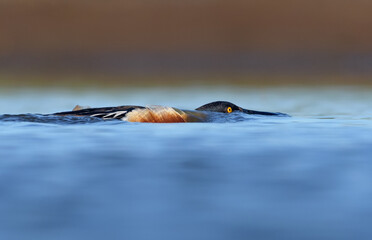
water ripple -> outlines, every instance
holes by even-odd
[[[46,115],[38,114],[2,114],[4,115],[0,115],[0,121],[5,122],[25,122],[40,123],[61,124],[77,124],[92,123],[100,122],[104,121],[98,118],[88,117],[63,116]]]

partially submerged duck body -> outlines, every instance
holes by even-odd
[[[89,108],[67,112],[56,113],[53,115],[66,116],[84,116],[95,117],[103,119],[117,119],[130,122],[139,122],[162,123],[189,122],[204,122],[208,115],[202,112],[182,110],[176,108],[161,106],[150,106],[146,107],[140,106],[119,106],[117,107],[93,108]]]
[[[95,108],[82,108],[79,106],[75,107],[73,111],[55,113],[52,115],[65,116],[82,116],[95,117],[103,119],[117,119],[130,122],[140,122],[163,123],[188,122],[207,122],[209,116],[212,112],[216,112],[229,114],[233,112],[239,112],[252,115],[277,116],[288,116],[287,114],[279,113],[257,111],[245,109],[229,102],[221,101],[209,103],[194,110],[181,110],[173,107],[157,106],[151,106],[147,107],[130,105],[126,106]]]

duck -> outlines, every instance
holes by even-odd
[[[251,110],[245,109],[227,101],[217,101],[205,104],[193,110],[182,110],[177,108],[165,106],[145,106],[128,105],[112,107],[102,107],[98,108],[82,107],[78,105],[71,111],[53,113],[52,115],[59,116],[66,116],[87,117],[100,118],[105,120],[112,119],[116,119],[129,122],[167,123],[196,122],[207,122],[211,113],[224,113],[222,114],[240,113],[252,115],[271,116],[290,116],[286,114],[278,112],[270,112]]]

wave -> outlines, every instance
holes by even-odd
[[[4,115],[0,115],[0,122],[25,122],[40,123],[61,124],[81,124],[90,123],[103,122],[104,120],[98,118],[88,117],[65,116],[46,115],[40,114],[2,114]]]
[[[4,114],[0,116],[0,122],[25,122],[38,123],[61,124],[86,124],[102,122],[118,122],[121,120],[104,120],[99,118],[86,116],[82,117],[72,116],[58,116],[54,115],[34,114]],[[259,116],[249,115],[241,113],[233,113],[229,114],[219,113],[209,113],[206,122],[223,123],[240,122],[253,120],[257,119],[268,118],[267,116]],[[125,122],[124,120],[120,122]]]

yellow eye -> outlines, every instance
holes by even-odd
[[[231,113],[233,111],[231,107],[228,107],[227,109],[227,113]]]

